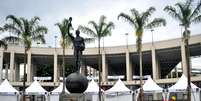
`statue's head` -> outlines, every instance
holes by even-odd
[[[76,32],[76,36],[79,36],[80,32],[77,28]]]

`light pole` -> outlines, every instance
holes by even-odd
[[[103,38],[103,51],[104,49],[104,36]]]
[[[151,29],[152,39],[152,47],[153,45],[153,41],[154,41],[153,37],[153,33],[154,29]]]
[[[128,50],[128,33],[125,33],[126,39],[126,46]]]
[[[56,52],[56,48],[57,44],[56,46],[57,42],[56,44],[57,38],[56,34],[54,37],[55,39],[55,50]]]

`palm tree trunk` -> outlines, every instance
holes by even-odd
[[[63,73],[62,71],[63,81],[63,85],[62,92],[64,95],[65,91],[65,63],[64,59],[65,55],[65,47],[63,47],[63,51],[62,62],[62,69]]]
[[[143,101],[143,93],[142,80],[142,72],[143,74],[142,67],[142,52],[140,48],[139,52],[139,56],[140,64],[140,101]]]
[[[190,101],[191,101],[191,73],[190,62],[190,58],[189,43],[189,34],[188,36],[189,33],[187,31],[187,27],[185,27],[185,34],[184,38],[185,48],[186,62],[188,63],[186,63],[187,69],[187,92],[188,90],[187,94],[188,92],[187,96],[187,100]]]
[[[98,61],[99,75],[99,101],[101,101],[101,60],[100,47],[100,37],[98,37]]]
[[[26,75],[26,68],[27,54],[27,50],[25,48],[24,57],[24,72],[23,76],[24,74],[23,87],[23,101],[27,100],[25,98],[25,87],[26,85],[25,84],[27,76]]]

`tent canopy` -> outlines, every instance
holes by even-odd
[[[152,92],[150,93],[157,92],[162,92],[163,90],[163,88],[162,88],[154,82],[150,76],[149,75],[148,80],[146,80],[145,84],[143,86],[143,91],[146,92]]]
[[[90,83],[88,85],[87,90],[86,88],[85,93],[98,93],[99,91],[99,86],[98,85],[94,80],[93,78]],[[101,91],[103,91],[102,88]]]
[[[35,80],[29,87],[25,89],[26,94],[31,95],[43,95],[49,93]]]
[[[169,92],[174,92],[181,91],[185,91],[187,88],[187,79],[185,75],[183,73],[181,77],[176,83],[177,84],[175,84],[169,88],[168,87]],[[194,90],[198,89],[198,87],[192,83],[191,84],[191,88]]]
[[[63,83],[60,83],[60,84],[57,88],[50,92],[53,94],[58,94],[62,92],[63,87]],[[65,92],[69,94],[69,92],[65,86]]]
[[[115,84],[113,87],[108,90],[105,91],[105,93],[109,93],[122,92],[131,92],[131,90],[127,88],[123,82],[119,79]]]
[[[11,85],[10,84],[6,78],[1,84],[0,87],[0,93],[5,94],[19,94],[19,92]]]

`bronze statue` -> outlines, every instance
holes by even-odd
[[[76,33],[76,37],[73,36],[71,32],[70,34],[70,28],[72,28],[72,24],[71,23],[72,19],[70,16],[69,21],[67,28],[68,33],[67,33],[70,38],[71,38],[74,48],[75,65],[76,72],[70,74],[66,79],[66,87],[70,93],[78,93],[76,94],[82,93],[86,90],[88,86],[88,82],[87,78],[78,72],[80,68],[81,62],[82,52],[83,52],[85,48],[84,37],[83,39],[80,35],[80,31],[78,30],[76,30],[75,35]],[[76,96],[74,96],[72,97],[76,99],[76,101],[80,98],[80,95]],[[67,95],[66,99],[68,97]],[[64,99],[63,101],[65,101]]]
[[[76,37],[73,36],[69,31],[70,27],[72,27],[71,20],[72,22],[72,18],[70,16],[69,20],[68,31],[68,35],[71,39],[73,43],[74,51],[74,55],[76,59],[75,62],[76,62],[75,67],[77,71],[80,69],[81,60],[82,52],[84,51],[85,47],[84,38],[80,36],[80,31],[78,30],[76,30],[75,35],[76,33]]]

